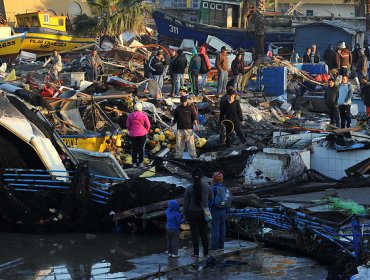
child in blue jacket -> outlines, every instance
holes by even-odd
[[[170,257],[177,258],[178,256],[179,240],[180,224],[183,223],[180,212],[179,211],[179,205],[177,201],[175,200],[170,200],[168,203],[168,207],[166,211],[167,225],[167,244],[168,256]]]

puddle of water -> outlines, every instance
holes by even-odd
[[[125,272],[135,268],[134,264],[127,260],[165,251],[165,234],[126,234],[100,233],[94,234],[23,235],[19,234],[0,234],[0,279],[46,280],[83,279],[126,279]],[[318,265],[312,260],[270,249],[260,249],[252,254],[246,254],[229,258],[230,262],[218,263],[201,271],[196,271],[193,267],[169,273],[159,279],[234,279],[266,280],[275,279],[294,279],[317,280],[326,278],[326,269]],[[6,267],[1,266],[5,263],[16,259],[21,260]]]

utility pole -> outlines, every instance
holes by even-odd
[[[366,31],[370,31],[370,0],[367,0],[366,7]]]

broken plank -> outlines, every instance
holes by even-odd
[[[141,215],[143,214],[161,210],[167,207],[168,205],[168,201],[170,200],[166,200],[164,201],[158,202],[148,205],[134,208],[130,209],[117,213],[113,216],[113,221],[117,221],[131,217],[137,215]],[[177,203],[182,204],[183,202],[183,198],[180,198],[176,200],[179,202]]]

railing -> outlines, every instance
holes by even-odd
[[[48,190],[59,191],[65,192],[73,188],[72,183],[75,173],[74,171],[56,170],[28,169],[15,169],[12,168],[3,170],[3,174],[0,175],[0,179],[4,185],[10,190],[22,192],[36,192]],[[111,196],[111,186],[117,183],[125,181],[125,178],[120,178],[104,176],[94,174],[90,174],[91,177],[90,182],[91,201],[101,204],[107,204]],[[58,175],[58,173],[63,174],[67,173],[69,175]]]
[[[329,241],[334,244],[353,257],[358,260],[363,253],[369,253],[369,244],[366,244],[365,240],[370,238],[370,224],[366,223],[370,218],[368,215],[353,215],[351,218],[351,223],[344,226],[339,225],[336,223],[316,218],[309,215],[286,208],[282,207],[278,208],[257,208],[235,209],[230,209],[229,216],[239,219],[250,218],[260,220],[269,225],[291,232],[296,232],[302,234],[313,235]]]

